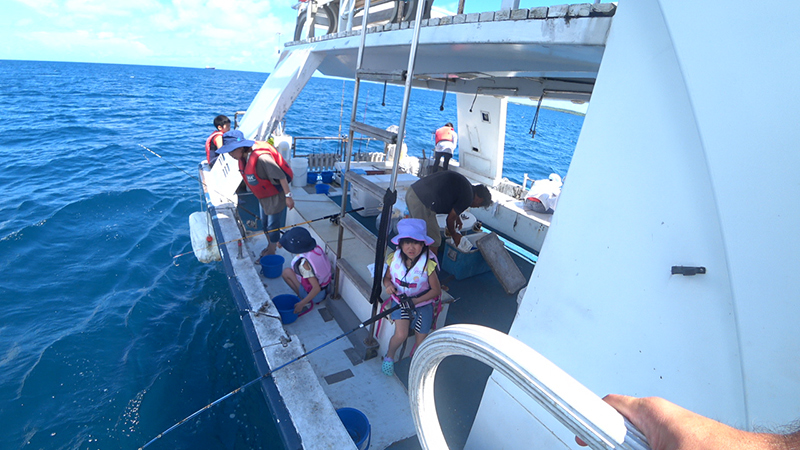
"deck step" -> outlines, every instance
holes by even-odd
[[[358,239],[366,245],[370,253],[374,254],[377,247],[377,237],[361,223],[350,215],[345,215],[341,222],[342,226],[349,231]]]
[[[476,241],[476,245],[494,274],[503,287],[507,294],[511,295],[526,285],[527,281],[496,233],[493,232]]]
[[[352,131],[360,134],[380,140],[388,144],[397,144],[397,133],[391,132],[384,129],[360,122],[353,121],[351,124]]]

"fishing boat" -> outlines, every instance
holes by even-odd
[[[273,141],[290,159],[299,142],[283,117],[314,72],[356,81],[352,111],[356,111],[361,81],[405,86],[404,104],[396,133],[351,119],[344,150],[325,163],[308,155],[311,169],[324,167],[340,178],[324,194],[313,186],[292,186],[295,202],[286,223],[305,225],[336,266],[335,288],[323,304],[290,324],[284,324],[273,299],[290,291],[280,279],[264,278],[257,263],[266,241],[259,227],[254,197],[242,188],[236,161],[224,156],[211,168],[200,164],[205,209],[198,220],[200,250],[222,260],[261,377],[260,383],[286,448],[418,448],[530,448],[577,448],[576,433],[596,448],[640,448],[636,433],[596,396],[608,393],[664,397],[697,412],[745,429],[783,424],[800,417],[800,367],[796,360],[800,311],[792,281],[800,270],[798,224],[800,154],[792,149],[800,139],[791,109],[800,89],[791,77],[800,62],[793,45],[800,30],[776,12],[786,10],[784,1],[754,6],[717,2],[643,0],[519,9],[518,2],[503,2],[499,10],[428,18],[429,7],[370,21],[370,2],[305,7],[299,40],[287,43],[279,61],[238,126],[248,138]],[[394,325],[386,320],[360,327],[379,311],[371,291],[376,251],[385,243],[372,215],[385,206],[384,193],[397,192],[401,207],[382,209],[383,224],[402,211],[404,190],[428,169],[429,161],[401,156],[411,88],[457,93],[460,157],[450,168],[492,188],[493,208],[469,211],[480,224],[473,239],[487,246],[470,254],[445,245],[440,259],[449,289],[434,332],[412,358],[409,344],[393,378],[381,374],[380,360]],[[525,188],[502,181],[506,105],[514,97],[591,101],[555,214],[535,214],[521,207]],[[351,144],[360,137],[386,142],[386,153],[354,156]],[[364,414],[368,425],[357,432],[340,416],[346,407]]]

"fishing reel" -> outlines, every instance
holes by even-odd
[[[399,295],[394,295],[395,299],[400,303],[401,309],[411,311],[415,311],[415,305],[413,301],[414,297],[410,297],[404,293]]]

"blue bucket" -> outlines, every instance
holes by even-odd
[[[298,296],[291,294],[285,294],[274,297],[272,300],[279,312],[283,324],[289,324],[298,319],[298,315],[294,313],[294,305],[300,301]]]
[[[319,174],[315,172],[308,172],[307,175],[307,184],[316,184],[317,182],[318,176]]]
[[[321,183],[316,185],[316,193],[321,194],[328,194],[330,189],[330,185]]]
[[[331,171],[325,171],[321,172],[321,178],[323,183],[331,183],[333,180],[333,172]]]
[[[359,410],[352,408],[345,407],[336,410],[340,419],[359,450],[366,450],[369,448],[371,439],[371,426],[366,416]]]
[[[263,275],[268,278],[276,278],[280,277],[283,270],[284,258],[279,255],[266,255],[260,259],[261,270]]]

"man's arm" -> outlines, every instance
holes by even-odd
[[[459,214],[454,211],[456,210],[451,210],[447,217],[446,222],[446,227],[450,235],[453,239],[456,246],[460,245],[461,235],[457,230],[457,222],[460,226],[461,221],[459,217]]]
[[[288,209],[293,209],[295,204],[293,199],[291,196],[291,191],[287,182],[286,178],[279,180],[285,194],[287,194],[286,203]]]
[[[603,399],[632,422],[647,438],[651,448],[655,450],[746,450],[800,450],[800,432],[785,435],[768,433],[758,433],[742,431],[692,412],[661,398],[656,397],[640,398],[610,394]]]

